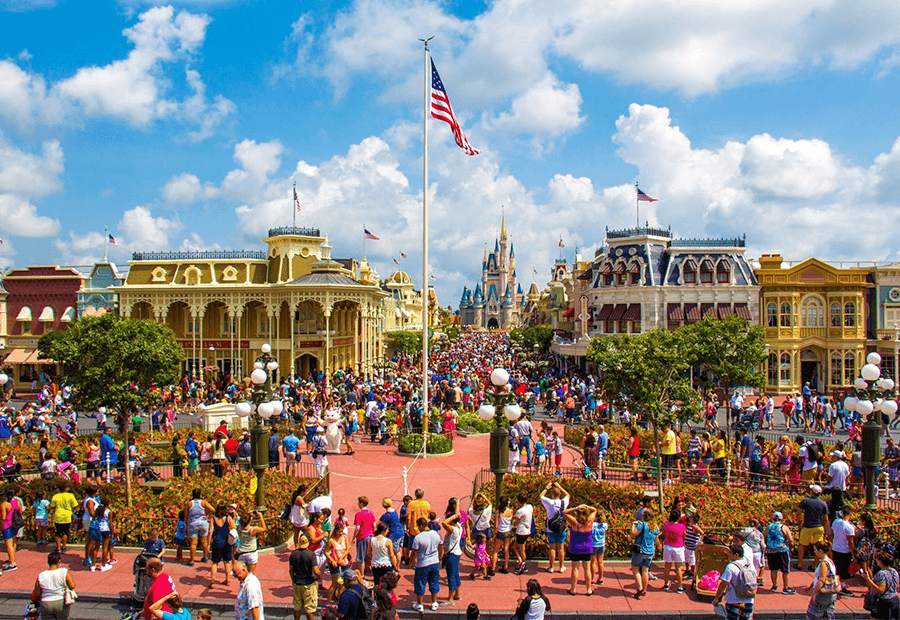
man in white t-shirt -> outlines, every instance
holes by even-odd
[[[828,489],[837,490],[842,492],[846,490],[846,480],[850,473],[849,465],[846,462],[846,456],[843,451],[836,450],[831,453],[831,457],[835,460],[829,465],[828,474],[830,481],[826,487]]]
[[[515,573],[519,575],[527,573],[525,543],[530,537],[532,532],[534,513],[534,508],[527,500],[527,495],[520,493],[517,498],[519,506],[514,515],[512,524],[515,532],[515,539],[514,550],[518,563]]]
[[[743,551],[740,545],[732,543],[728,548],[729,563],[721,575],[715,596],[713,600],[713,605],[719,605],[724,599],[726,615],[730,618],[753,618],[753,612],[754,598],[746,598],[739,596],[736,587],[743,565],[748,564],[743,557]]]
[[[817,459],[809,459],[810,446],[815,443],[811,441],[807,442],[802,444],[798,451],[798,458],[800,459],[802,471],[802,480],[812,483],[815,479],[818,467]]]
[[[518,422],[514,425],[517,435],[519,449],[525,451],[526,455],[526,464],[530,467],[532,462],[531,443],[533,432],[533,428],[531,423],[523,412]]]
[[[856,534],[855,526],[850,521],[853,515],[853,509],[849,506],[844,506],[839,518],[832,522],[833,542],[833,557],[835,569],[841,580],[843,595],[854,596],[845,583],[851,577],[849,567],[853,557],[850,541]]]
[[[560,485],[554,481],[549,483],[541,493],[540,498],[547,515],[546,535],[548,544],[549,558],[548,572],[554,572],[554,561],[558,556],[558,572],[562,573],[565,569],[564,564],[565,554],[564,545],[566,538],[566,527],[563,519],[561,531],[555,531],[560,528],[551,528],[552,524],[558,523],[557,515],[566,510],[569,504],[569,493]]]

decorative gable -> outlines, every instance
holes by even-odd
[[[165,282],[166,280],[167,274],[166,270],[162,267],[158,265],[151,273],[151,282]]]

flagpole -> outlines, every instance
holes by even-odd
[[[638,184],[636,181],[635,186],[636,193],[635,191],[636,201],[636,228],[640,228],[639,221],[639,201],[638,188]]]
[[[363,257],[365,260],[366,256],[366,236],[365,234],[366,226],[364,222],[363,248]]]
[[[108,256],[107,252],[108,250],[109,238],[108,227],[105,227],[105,231],[103,243],[104,251],[104,257],[103,262],[106,263],[108,262],[107,256]]]
[[[297,210],[296,191],[296,183],[294,180],[293,189],[293,194],[292,199],[293,197],[292,203],[293,223],[292,227],[296,229],[296,214]]]
[[[423,270],[422,333],[422,386],[423,426],[423,458],[427,458],[427,445],[429,414],[429,399],[428,394],[429,384],[428,361],[428,236],[428,118],[429,114],[431,85],[429,81],[431,76],[429,64],[429,38],[423,40],[424,46],[424,76],[423,139]]]

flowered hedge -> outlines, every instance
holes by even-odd
[[[255,475],[251,472],[239,472],[218,478],[210,474],[198,474],[189,478],[171,478],[171,485],[160,494],[154,494],[150,488],[137,484],[133,486],[132,506],[127,508],[124,483],[118,482],[99,485],[101,496],[109,501],[119,533],[119,544],[142,545],[152,529],[157,529],[161,537],[170,545],[174,539],[178,512],[190,498],[193,488],[200,488],[204,499],[214,506],[220,502],[237,504],[240,510],[254,507]],[[282,509],[290,500],[291,494],[299,484],[312,485],[316,480],[297,478],[278,471],[268,471],[264,478],[267,533],[260,536],[259,543],[265,546],[278,545],[287,540],[291,533],[290,523],[277,518]],[[57,490],[59,480],[49,481],[38,479],[25,483],[0,485],[0,494],[9,486],[16,488],[28,508],[25,515],[26,539],[36,539],[32,506],[38,491],[43,490],[48,501]],[[86,483],[73,484],[73,491],[80,501],[85,495]]]
[[[585,480],[564,480],[554,477],[511,474],[504,478],[504,495],[513,499],[523,492],[535,508],[537,535],[526,544],[530,557],[547,557],[545,527],[546,515],[538,496],[551,480],[559,482],[571,495],[570,506],[586,504],[598,507],[604,521],[608,522],[610,529],[607,536],[607,556],[616,558],[629,557],[631,545],[630,525],[644,491],[639,486],[632,484],[623,485]],[[770,522],[773,511],[782,512],[788,525],[797,532],[801,521],[795,512],[801,498],[783,493],[763,494],[742,489],[717,485],[703,485],[682,483],[667,488],[666,502],[667,508],[675,496],[683,496],[688,505],[693,505],[701,516],[701,527],[722,539],[735,529],[749,526],[752,520],[765,524]],[[900,513],[887,509],[879,509],[873,515],[876,526],[887,528],[884,536],[892,540],[900,536]],[[490,497],[494,498],[494,481],[489,481],[480,489]],[[666,519],[667,515],[661,515],[660,523]],[[859,513],[862,506],[856,506]]]

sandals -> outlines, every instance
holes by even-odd
[[[576,596],[576,592],[572,590],[567,590],[568,594],[572,596]]]

